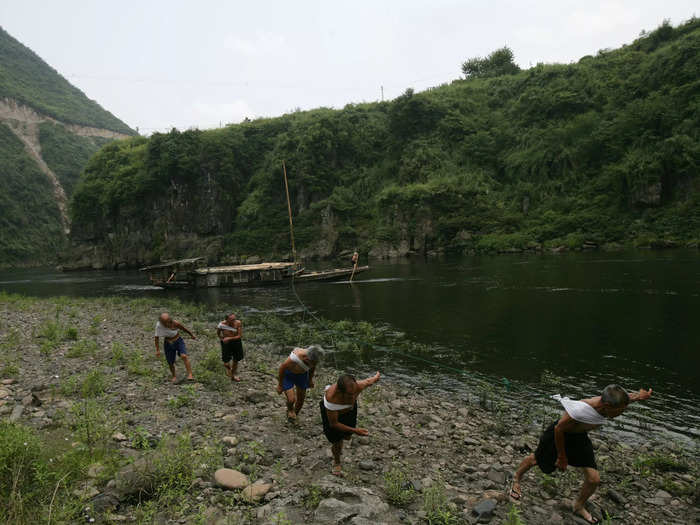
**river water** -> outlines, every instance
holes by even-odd
[[[240,312],[245,323],[245,313],[255,310],[290,312],[301,310],[300,301],[318,316],[336,320],[363,320],[382,324],[412,340],[429,345],[420,355],[404,355],[384,346],[362,354],[360,369],[378,369],[411,385],[411,378],[420,378],[421,388],[437,388],[452,396],[468,392],[469,374],[497,385],[509,385],[511,403],[541,403],[546,394],[562,393],[574,397],[595,395],[608,383],[620,383],[629,390],[653,387],[653,399],[630,410],[621,428],[631,436],[652,433],[698,441],[700,428],[700,255],[695,251],[639,252],[617,253],[591,252],[549,255],[482,256],[425,260],[419,259],[372,263],[372,271],[359,275],[354,283],[307,283],[296,285],[297,297],[289,285],[247,289],[162,290],[145,285],[145,277],[137,272],[94,272],[60,273],[50,270],[19,270],[0,272],[0,290],[39,296],[67,295],[84,296],[117,294],[138,297],[174,296]],[[356,365],[357,355],[341,356],[341,365]],[[551,375],[556,381],[543,381]]]

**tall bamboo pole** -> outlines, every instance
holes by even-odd
[[[290,227],[291,243],[293,260],[296,265],[296,254],[293,228],[292,213],[289,193],[287,176],[285,163],[283,160],[283,170],[285,186],[288,207],[288,211]]]

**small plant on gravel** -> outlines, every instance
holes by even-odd
[[[503,525],[525,525],[521,518],[519,509],[515,505],[511,505]]]
[[[389,501],[394,505],[398,507],[402,507],[408,505],[416,499],[416,492],[413,486],[408,473],[399,465],[394,465],[391,469],[384,474],[384,487]]]
[[[19,368],[14,361],[9,361],[9,360],[4,363],[0,369],[0,378],[16,378],[19,374],[20,369]]]
[[[86,399],[81,402],[77,402],[71,407],[70,412],[71,427],[74,431],[76,435],[88,448],[92,453],[96,447],[104,447],[112,432],[114,423],[110,416],[103,406],[93,399]]]
[[[287,518],[285,512],[281,511],[271,518],[273,519],[271,520],[274,525],[292,525],[292,522]]]
[[[196,391],[193,385],[188,385],[183,388],[184,392],[168,400],[168,404],[171,408],[176,410],[183,407],[189,407],[193,405],[196,399],[197,395]]]
[[[64,396],[70,396],[75,395],[79,391],[80,387],[79,380],[80,382],[80,376],[72,375],[62,382],[59,389],[60,393]]]
[[[634,465],[637,470],[650,469],[659,472],[687,472],[689,469],[689,465],[683,461],[677,459],[669,454],[657,453],[649,456],[642,455],[637,457]]]
[[[97,343],[93,340],[82,339],[73,345],[66,353],[66,357],[71,358],[76,358],[95,355],[98,349]]]
[[[303,499],[303,504],[307,509],[312,510],[316,509],[323,497],[323,493],[320,487],[314,484],[311,484],[308,489],[308,491],[305,495]]]
[[[150,436],[147,430],[140,426],[138,426],[128,431],[127,432],[128,437],[129,435],[131,447],[135,449],[147,449],[151,448]]]
[[[130,352],[126,358],[126,366],[128,373],[133,375],[144,376],[148,375],[150,371],[146,363],[143,353],[137,350],[135,350]]]
[[[538,481],[543,490],[551,494],[557,493],[559,483],[557,478],[543,473],[539,473],[539,477]]]
[[[127,360],[126,348],[122,343],[118,342],[113,342],[111,350],[111,361],[113,366],[123,365],[126,364]]]
[[[106,382],[105,377],[102,371],[98,369],[95,369],[85,375],[80,388],[81,396],[84,398],[96,397],[104,393],[106,386]]]
[[[455,505],[449,503],[447,497],[443,481],[436,480],[430,487],[425,489],[423,497],[423,509],[426,514],[426,519],[430,525],[457,525],[460,521],[457,509]]]

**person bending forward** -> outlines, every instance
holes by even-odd
[[[155,339],[156,357],[160,357],[159,337],[164,337],[164,351],[166,360],[170,369],[172,383],[177,381],[174,363],[178,354],[181,358],[185,365],[188,380],[193,380],[192,368],[187,353],[184,341],[180,335],[179,330],[186,332],[193,340],[197,338],[190,331],[177,321],[171,318],[167,311],[160,315],[155,327]]]
[[[226,319],[218,324],[217,329],[217,336],[219,337],[221,345],[221,353],[223,364],[226,370],[226,375],[233,381],[239,382],[241,378],[236,375],[239,361],[243,360],[244,354],[242,344],[242,324],[240,320],[237,320],[235,314],[231,313]]]
[[[558,421],[553,422],[542,435],[536,451],[524,459],[515,473],[511,490],[510,497],[517,500],[521,495],[521,478],[531,468],[536,465],[547,475],[558,469],[564,472],[569,465],[581,468],[584,480],[581,490],[573,506],[573,512],[590,523],[598,523],[584,507],[586,502],[595,491],[600,482],[592,444],[587,434],[591,430],[599,427],[608,419],[612,419],[623,413],[628,407],[629,403],[648,399],[652,393],[651,389],[628,394],[623,388],[617,385],[608,385],[603,391],[601,396],[577,401],[555,396],[561,402],[565,411]]]
[[[324,434],[330,443],[333,456],[332,474],[342,476],[341,457],[344,440],[349,440],[353,434],[364,436],[368,435],[368,430],[356,427],[357,423],[357,400],[360,393],[369,386],[377,382],[381,378],[378,371],[374,376],[357,382],[354,377],[346,374],[339,377],[335,384],[326,386],[323,399],[320,403],[320,407]]]
[[[303,406],[307,389],[314,386],[313,379],[314,373],[322,355],[322,348],[317,345],[312,345],[307,348],[295,348],[284,362],[279,366],[277,392],[286,394],[287,419],[294,421]]]

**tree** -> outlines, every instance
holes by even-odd
[[[514,55],[512,51],[509,47],[505,46],[494,51],[486,58],[476,57],[469,59],[462,64],[462,71],[467,79],[485,77],[491,77],[514,74],[520,71],[519,67],[514,61]]]

